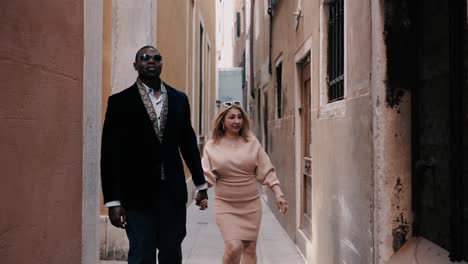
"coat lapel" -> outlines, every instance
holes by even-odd
[[[162,142],[162,139],[159,126],[157,120],[157,115],[155,111],[154,107],[149,97],[149,95],[145,88],[137,80],[137,85],[140,96],[144,106],[153,126],[155,132],[159,141]]]

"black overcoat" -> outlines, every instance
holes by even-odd
[[[171,210],[162,214],[164,218],[162,222],[171,223],[171,227],[163,227],[185,236],[185,223],[186,213],[185,206],[187,199],[187,188],[183,165],[180,154],[181,153],[189,169],[195,185],[201,185],[205,183],[196,137],[191,124],[188,96],[164,83],[167,90],[168,100],[168,112],[162,142],[159,141],[135,83],[131,87],[109,97],[103,129],[101,152],[101,177],[104,199],[104,203],[119,200],[124,208],[128,210],[136,209],[153,210],[157,208],[161,183],[160,176],[161,166],[163,166],[166,179],[164,185],[164,192],[168,194]]]

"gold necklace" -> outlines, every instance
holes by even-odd
[[[237,147],[238,139],[232,140],[229,140],[227,139],[228,142],[227,142],[230,146],[232,151],[236,151]],[[230,142],[228,141],[232,141]],[[232,142],[233,140],[234,142]]]

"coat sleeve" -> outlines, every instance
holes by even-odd
[[[212,170],[211,161],[209,154],[207,150],[207,147],[205,147],[202,159],[202,164],[205,177],[207,184],[208,182],[208,187],[213,187],[216,183],[216,176]]]
[[[261,183],[271,188],[271,187],[280,183],[276,175],[276,171],[267,154],[261,146],[259,142],[255,139],[258,146],[256,169],[256,179]]]
[[[182,105],[183,109],[183,123],[181,135],[182,136],[180,146],[180,150],[185,162],[189,168],[193,181],[196,186],[202,185],[206,183],[201,163],[200,154],[195,133],[191,124],[190,109],[189,102],[187,97],[184,93]]]
[[[101,168],[101,180],[104,199],[104,203],[117,200],[121,202],[121,171],[119,165],[122,161],[121,139],[122,129],[121,125],[122,121],[122,116],[119,112],[118,105],[115,101],[115,97],[109,96],[103,129],[101,147],[101,158],[100,162]]]

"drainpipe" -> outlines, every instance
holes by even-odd
[[[268,9],[268,14],[270,19],[269,28],[269,56],[268,71],[271,76],[272,72],[272,30],[273,12],[273,6],[271,2],[271,0]]]
[[[254,26],[254,16],[255,0],[252,0],[251,3],[250,10],[251,8],[250,19],[250,38],[249,42],[250,56],[250,96],[255,99],[255,95],[254,72]]]

